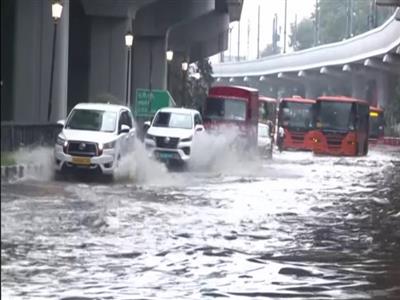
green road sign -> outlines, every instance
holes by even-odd
[[[153,116],[158,109],[165,107],[175,106],[175,102],[167,90],[158,90],[136,89],[136,97],[135,106],[133,110],[135,117],[144,117],[148,118]]]

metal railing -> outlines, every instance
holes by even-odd
[[[1,122],[1,151],[14,151],[21,147],[49,146],[53,146],[55,142],[57,137],[63,126],[56,124],[20,124],[12,122]]]

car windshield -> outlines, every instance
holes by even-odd
[[[207,98],[205,113],[204,114],[206,119],[229,120],[242,121],[246,121],[246,103],[245,101],[229,99],[213,98]]]
[[[312,104],[308,103],[288,102],[287,101],[282,103],[282,119],[283,123],[282,123],[284,127],[293,128],[297,128],[308,129],[312,127]]]
[[[116,112],[112,112],[99,110],[79,109],[74,109],[71,114],[67,122],[66,127],[67,129],[86,130],[95,131],[110,132],[114,132],[116,127],[116,122],[117,116]]]
[[[323,102],[320,102],[318,111],[317,120],[317,126],[322,129],[331,130],[342,130],[340,131],[354,130],[354,121],[352,111],[352,103],[342,102],[327,101]]]
[[[154,127],[163,127],[176,128],[189,129],[193,128],[193,124],[191,115],[187,113],[179,113],[163,112],[159,112],[156,116],[154,121],[153,124]]]

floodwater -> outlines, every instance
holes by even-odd
[[[146,167],[137,163],[135,172],[114,182],[83,182],[75,180],[59,181],[40,175],[1,185],[1,286],[3,299],[209,299],[217,298],[246,299],[400,299],[400,155],[389,148],[379,148],[360,158],[314,157],[311,153],[293,152],[274,153],[273,160],[229,160],[225,163],[214,162],[216,167],[201,171],[169,172],[156,163]]]

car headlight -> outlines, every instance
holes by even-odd
[[[154,140],[155,140],[155,136],[154,136],[150,134],[146,134],[145,138],[147,139]]]
[[[68,143],[67,140],[59,136],[58,135],[56,142],[56,144],[66,147]]]
[[[183,142],[188,142],[192,140],[192,136],[189,136],[189,137],[181,139],[180,141]]]
[[[98,147],[99,147],[99,150],[112,149],[115,147],[116,143],[116,141],[111,141],[113,142],[110,142],[102,144],[100,143]]]

